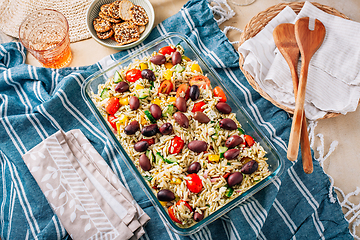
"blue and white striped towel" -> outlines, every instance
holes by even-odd
[[[143,191],[138,191],[139,186],[119,154],[103,132],[101,127],[81,97],[80,88],[85,79],[96,71],[124,56],[131,53],[133,49],[112,55],[92,66],[76,68],[67,68],[58,70],[41,68],[25,65],[25,49],[18,43],[0,44],[0,170],[1,179],[0,200],[0,229],[1,239],[68,239],[69,237],[21,158],[24,153],[60,129],[66,132],[72,129],[80,129],[119,177],[141,207],[151,218],[145,229],[146,233],[142,239],[299,239],[353,239],[348,230],[348,224],[337,201],[332,201],[336,195],[329,193],[330,181],[317,162],[314,162],[314,171],[310,176],[303,173],[301,160],[295,163],[286,161],[286,170],[280,178],[242,204],[192,236],[184,237],[173,233],[164,223]],[[254,121],[274,144],[284,158],[286,158],[286,149],[291,123],[288,114],[261,97],[247,82],[238,65],[238,54],[218,27],[206,0],[191,0],[175,15],[156,26],[144,44],[168,32],[180,32],[188,36],[204,54],[203,56],[214,67],[225,83],[241,103]]]

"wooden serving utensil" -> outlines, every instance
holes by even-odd
[[[298,86],[298,93],[296,98],[294,115],[291,129],[288,148],[287,155],[288,159],[292,161],[296,160],[298,154],[298,150],[300,138],[300,131],[302,123],[303,117],[306,87],[309,63],[313,55],[318,49],[321,45],[324,39],[326,31],[324,26],[319,20],[315,19],[314,30],[309,30],[309,16],[304,18],[300,18],[295,24],[295,33],[296,41],[300,50],[302,58],[302,62],[299,85]]]
[[[295,34],[295,25],[290,23],[279,24],[274,30],[273,33],[273,37],[276,45],[280,52],[284,57],[290,68],[293,84],[295,99],[298,91],[298,83],[299,81],[297,72],[297,68],[300,51],[296,41]],[[313,172],[313,166],[310,146],[307,129],[307,125],[305,120],[305,113],[303,110],[303,119],[301,128],[301,132],[300,141],[302,158],[303,168],[305,173],[309,174]]]

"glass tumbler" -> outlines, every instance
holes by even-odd
[[[72,61],[72,55],[70,47],[69,32],[69,26],[67,20],[63,14],[55,10],[48,9],[44,9],[32,13],[26,17],[26,18],[22,23],[19,29],[19,39],[25,47],[44,67],[53,68],[59,68],[66,67]]]

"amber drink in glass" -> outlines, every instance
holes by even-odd
[[[19,28],[19,39],[26,48],[44,67],[53,68],[60,68],[65,67],[70,64],[72,57],[70,46],[69,33],[69,25],[64,15],[55,10],[48,9],[44,9],[35,12],[26,17],[26,18]]]

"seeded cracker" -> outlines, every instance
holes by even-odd
[[[120,17],[125,21],[129,21],[133,18],[132,17],[130,13],[130,8],[134,6],[135,5],[131,2],[127,0],[122,0],[122,2],[120,4]]]
[[[106,4],[102,5],[100,9],[103,14],[109,16],[110,16],[110,14],[109,9],[111,4],[109,3],[110,4]],[[100,13],[99,14],[100,16]]]
[[[112,25],[111,24],[110,22],[100,17],[98,17],[93,20],[93,25],[96,32],[105,32],[110,30]]]
[[[118,0],[110,4],[109,10],[110,16],[116,19],[120,19],[120,6],[121,0]]]
[[[138,25],[139,31],[140,34],[144,32],[146,28],[144,25],[140,25],[139,27]]]
[[[104,19],[112,23],[120,23],[121,21],[120,19],[116,19],[104,14],[103,12],[99,12],[99,16]]]
[[[132,21],[137,25],[146,25],[148,22],[148,17],[146,12],[143,7],[142,7],[138,5],[134,5],[134,6],[130,8],[130,12],[132,17]]]
[[[133,24],[130,24],[127,22],[123,23],[122,23],[114,25],[114,28],[115,34],[114,36],[115,40],[119,43],[118,46],[126,44],[139,40],[140,35],[139,31],[138,26]]]
[[[113,36],[114,32],[114,30],[112,29],[108,30],[110,31],[104,32],[97,32],[97,35],[99,39],[107,39]]]

